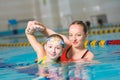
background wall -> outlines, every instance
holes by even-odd
[[[88,20],[92,21],[91,20],[92,16],[95,16],[105,14],[107,17],[108,23],[115,23],[115,24],[120,22],[120,4],[119,6],[120,0],[74,0],[76,1],[70,0],[71,11],[72,13],[73,20],[78,19],[85,21]]]
[[[33,10],[33,5],[32,0],[0,0],[0,31],[8,30],[8,20],[11,19],[23,20],[30,19],[34,17],[33,11],[34,9]]]
[[[96,25],[97,17],[98,16],[104,14],[105,14],[107,19],[107,23],[110,23],[115,24],[120,23],[120,4],[119,6],[120,0],[0,0],[0,31],[4,31],[9,30],[8,24],[8,20],[10,19],[14,19],[18,20],[19,23],[18,28],[25,28],[27,23],[29,20],[33,20],[35,19],[47,25],[48,27],[53,28],[68,28],[68,25],[74,20],[82,20],[84,21],[89,20],[94,25]]]

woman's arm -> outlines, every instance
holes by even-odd
[[[44,25],[39,22],[35,21],[38,26],[39,24],[40,31],[46,36],[48,36],[52,34],[58,34],[63,37],[64,41],[67,46],[70,46],[71,44],[67,37],[64,35],[60,34],[56,32],[51,29],[48,28]],[[44,29],[44,30],[43,31],[43,29]]]
[[[33,48],[36,52],[37,54],[37,58],[40,59],[45,55],[45,52],[43,47],[38,41],[34,35],[35,30],[37,25],[35,25],[34,21],[29,21],[27,27],[25,31],[27,38]]]

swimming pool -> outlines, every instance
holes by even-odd
[[[69,74],[68,78],[69,77],[76,77],[78,78],[74,79],[71,78],[71,80],[107,80],[120,80],[120,63],[119,65],[120,59],[120,45],[111,45],[107,44],[103,46],[101,46],[97,44],[95,46],[91,46],[91,44],[90,44],[86,47],[89,49],[95,54],[95,60],[99,61],[101,63],[94,63],[82,64],[72,64],[68,66]],[[19,45],[7,45],[0,47],[0,79],[3,80],[42,80],[37,78],[39,77],[36,74],[38,70],[38,66],[36,65],[35,64],[34,61],[36,58],[35,52],[31,46],[26,46],[20,45],[21,43],[17,44]],[[90,35],[88,38],[88,40],[106,40],[104,41],[112,40],[116,40],[120,39],[120,34],[118,33],[111,33],[113,34],[95,35]],[[0,42],[2,42],[5,44],[8,42],[16,43],[21,42],[25,42],[27,41],[26,38],[18,39],[19,36],[14,36],[17,37],[17,38],[11,39],[7,37],[8,38],[3,37]],[[33,66],[29,68],[22,68],[20,67],[30,66],[28,65],[33,65],[35,66]],[[70,80],[70,78],[65,79],[68,80]],[[75,66],[77,65],[77,67]]]

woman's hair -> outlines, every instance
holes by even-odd
[[[87,27],[85,23],[82,21],[77,20],[73,21],[70,25],[70,26],[76,24],[83,26],[83,29],[86,34],[87,32]]]
[[[60,39],[61,40],[60,43],[64,49],[65,45],[64,40],[59,34],[53,34],[47,37],[47,41],[46,42],[50,40],[50,38],[51,38],[54,37],[52,38],[56,37]]]

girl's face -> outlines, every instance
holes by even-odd
[[[82,46],[82,48],[84,43],[86,36],[87,38],[87,33],[86,35],[83,29],[83,26],[76,24],[74,24],[70,26],[69,31],[69,39],[72,45],[72,46],[77,47],[78,47]]]
[[[54,60],[61,56],[63,49],[62,44],[61,46],[61,42],[62,40],[56,37],[57,38],[52,37],[51,39],[50,37],[46,44],[46,49],[45,47],[46,51],[46,55],[51,59],[55,59]]]

